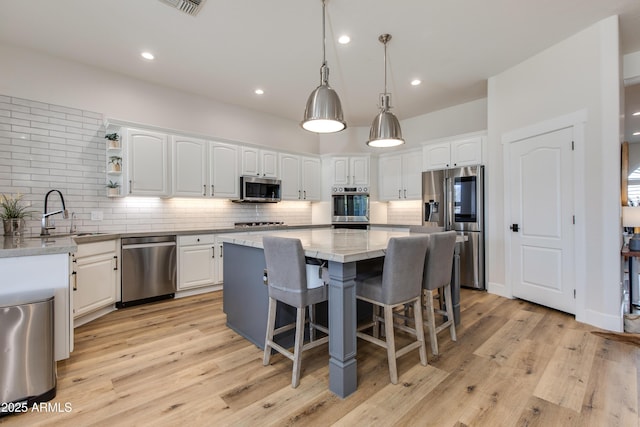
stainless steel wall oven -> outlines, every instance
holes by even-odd
[[[367,228],[369,221],[369,193],[361,191],[355,187],[332,187],[332,224],[336,227]]]

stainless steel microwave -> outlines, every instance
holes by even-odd
[[[273,203],[281,201],[281,180],[276,179],[251,176],[240,176],[240,198],[233,201],[238,202],[265,203]]]

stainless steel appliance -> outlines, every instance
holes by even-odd
[[[340,187],[334,186],[332,189],[332,223],[335,228],[367,228],[369,224],[369,195],[367,188],[347,187]]]
[[[481,289],[486,289],[485,271],[484,226],[484,167],[478,165],[458,168],[423,172],[422,190],[423,194],[423,225],[441,226],[448,230],[454,230],[467,237],[468,241],[461,243],[460,252],[460,286]]]
[[[0,304],[0,405],[0,417],[12,413],[25,412],[33,403],[49,401],[56,396],[56,366],[54,352],[54,298],[49,291],[27,291],[18,295],[5,296]]]
[[[273,203],[281,201],[281,180],[270,178],[266,178],[251,176],[240,176],[240,198],[232,201],[237,202],[266,203]]]
[[[122,239],[122,255],[121,302],[116,305],[121,308],[166,298],[173,298],[176,291],[176,235],[165,236],[130,237]]]

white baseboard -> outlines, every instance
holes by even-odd
[[[110,306],[106,307],[87,314],[81,316],[73,319],[74,325],[74,329],[85,324],[97,319],[103,316],[116,310],[115,304]]]
[[[206,286],[185,290],[180,290],[175,293],[175,299],[179,298],[197,295],[214,291],[218,291],[223,289],[223,284],[219,284],[215,285]]]
[[[488,282],[487,289],[489,293],[504,297],[506,298],[513,299],[513,297],[511,291],[503,284],[498,283],[494,282]]]

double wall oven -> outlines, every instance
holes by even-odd
[[[342,187],[334,186],[332,189],[332,224],[334,228],[344,228],[367,229],[369,224],[369,197],[368,188],[364,187]]]

